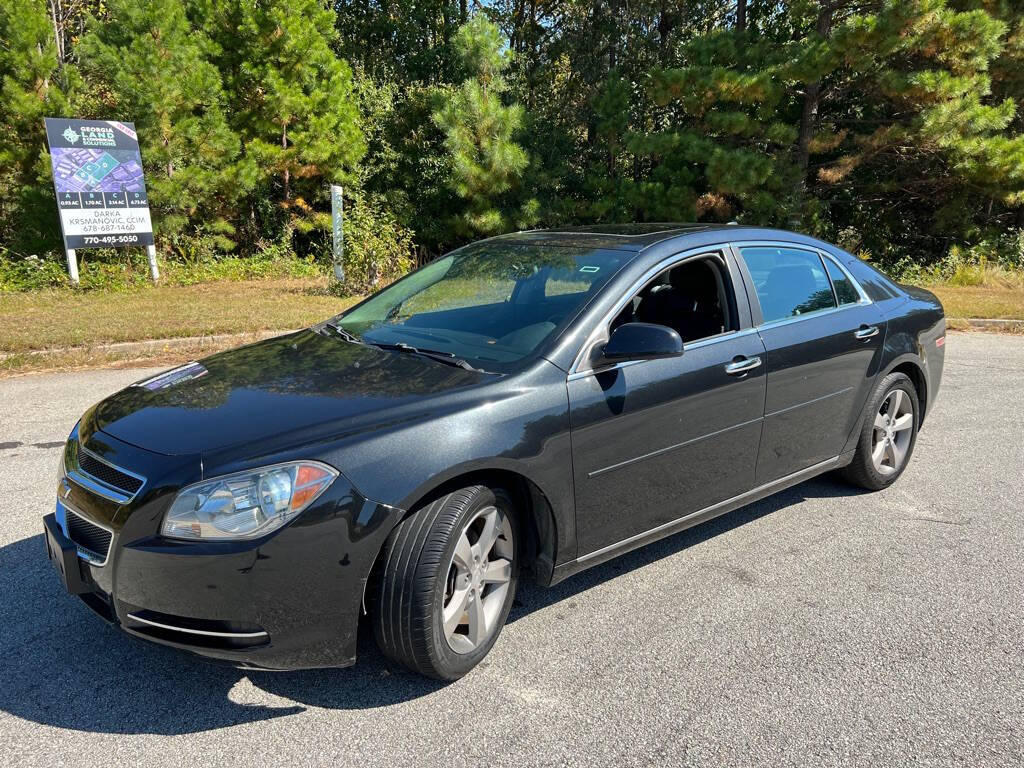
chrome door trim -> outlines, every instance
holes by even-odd
[[[730,375],[744,373],[762,366],[762,358],[759,356],[754,356],[730,363],[725,366],[725,372]]]
[[[741,249],[745,247],[773,247],[807,251],[818,255],[822,260],[828,259],[842,272],[855,288],[860,298],[858,302],[840,305],[830,308],[820,310],[802,315],[789,317],[771,321],[763,321],[757,328],[772,328],[826,315],[855,307],[870,305],[874,303],[860,284],[843,264],[829,252],[815,246],[785,241],[759,240],[750,240],[746,241],[732,241],[728,244],[734,250],[737,259],[743,259]],[[756,294],[756,286],[751,286],[754,290],[754,298],[760,303],[760,299]],[[749,275],[749,268],[743,260],[743,264]],[[829,277],[830,286],[833,284]]]
[[[684,351],[696,349],[739,338],[756,333],[757,328],[747,328],[739,331],[730,331],[688,343],[683,346]],[[593,369],[588,369],[568,374],[567,381],[573,381],[599,374],[621,369],[651,361],[647,360],[631,360]]]
[[[574,565],[585,566],[594,561],[602,561],[626,552],[688,527],[686,523],[703,518],[710,519],[762,498],[784,488],[806,480],[840,463],[841,456],[836,456],[762,485],[751,490],[704,508],[579,557],[575,561]]]
[[[856,304],[869,304],[873,303],[861,285],[845,266],[831,254],[825,251],[819,249],[819,253],[825,258],[831,261],[847,278],[857,291],[860,297],[860,301]],[[840,305],[844,307],[849,305]]]
[[[570,369],[569,380],[594,373],[612,370],[645,361],[628,361],[603,368],[581,370],[587,354],[601,338],[607,328],[607,324],[617,315],[641,288],[651,280],[678,263],[702,255],[718,257],[733,283],[733,291],[736,291],[735,279],[731,272],[724,252],[730,243],[723,242],[685,250],[664,258],[647,270],[628,287],[612,308],[596,324],[577,354]],[[699,345],[703,342],[712,342],[727,336],[731,337],[744,331],[734,331],[696,341],[691,345],[684,345],[684,350]]]

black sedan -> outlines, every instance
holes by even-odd
[[[865,263],[830,244],[789,232],[733,226],[640,225],[514,234],[475,243],[436,260],[322,325],[206,358],[138,382],[89,409],[75,427],[63,452],[55,512],[44,517],[47,550],[67,589],[128,634],[250,668],[289,669],[354,663],[358,622],[370,621],[385,655],[427,675],[454,680],[489,653],[510,610],[520,576],[549,586],[578,571],[833,469],[868,490],[892,484],[907,467],[919,428],[934,403],[944,361],[945,321],[940,303],[928,291],[896,285]]]

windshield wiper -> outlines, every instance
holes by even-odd
[[[476,368],[463,359],[459,358],[452,353],[435,350],[425,349],[419,348],[402,342],[394,343],[370,342],[364,342],[385,350],[391,350],[420,355],[445,364],[469,370],[477,371],[481,370]]]
[[[360,344],[364,343],[361,338],[347,330],[341,325],[328,322],[323,326],[330,329],[347,341]]]

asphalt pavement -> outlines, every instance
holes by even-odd
[[[35,375],[0,382],[0,766],[264,766],[701,765],[1024,766],[1024,337],[950,333],[944,381],[907,472],[895,486],[881,493],[864,494],[829,478],[818,479],[593,569],[549,590],[523,584],[509,622],[490,657],[465,679],[445,686],[387,664],[365,636],[355,668],[297,673],[250,673],[212,665],[129,638],[103,623],[60,588],[44,554],[40,519],[52,506],[59,448],[81,411],[101,397],[151,372],[137,369]]]

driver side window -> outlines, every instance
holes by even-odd
[[[641,322],[667,326],[677,331],[685,344],[736,329],[731,283],[720,257],[708,255],[688,259],[664,271],[654,278],[638,292],[611,323],[609,332],[626,322]]]

